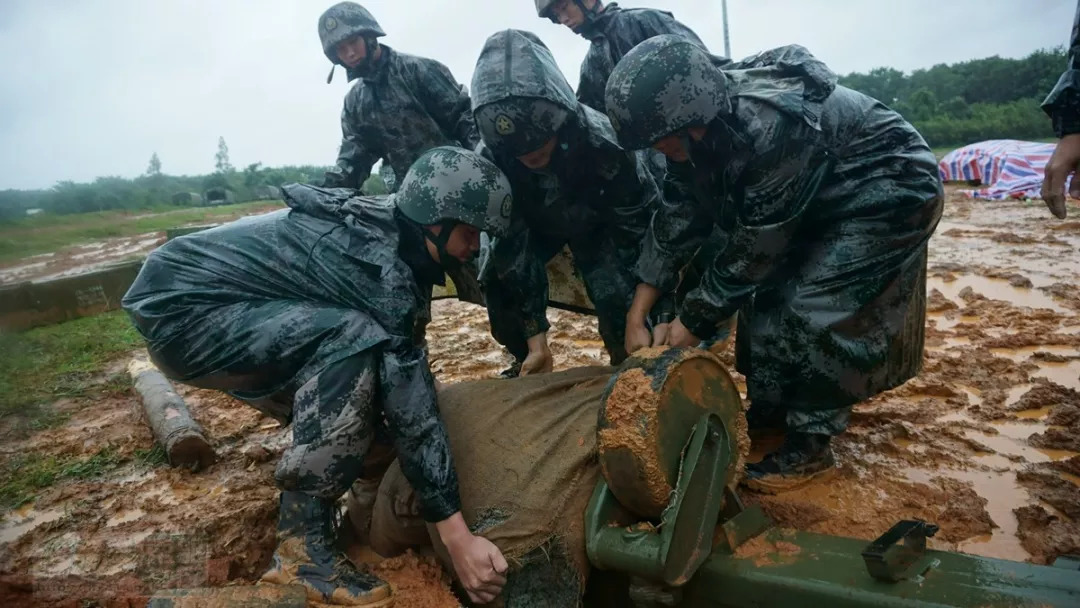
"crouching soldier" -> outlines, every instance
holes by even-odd
[[[318,30],[324,54],[333,63],[328,83],[337,65],[344,66],[349,81],[357,81],[346,96],[341,121],[343,135],[336,169],[327,173],[324,186],[359,189],[370,175],[373,164],[381,157],[397,179],[387,180],[391,191],[396,191],[397,182],[420,155],[433,147],[447,145],[473,149],[478,142],[467,92],[454,78],[447,67],[434,60],[401,53],[377,41],[386,34],[368,10],[355,2],[341,2],[326,10],[319,19]]]
[[[620,148],[607,117],[578,102],[547,47],[532,33],[506,29],[488,38],[476,66],[472,83],[474,115],[483,141],[479,149],[508,175],[516,201],[510,236],[495,238],[481,276],[494,337],[516,357],[522,374],[550,371],[553,363],[546,338],[548,287],[545,264],[568,245],[597,314],[599,330],[613,364],[626,358],[624,346],[625,320],[636,282],[632,271],[649,221],[659,201],[658,187],[642,161],[643,156]],[[666,324],[661,304],[653,321]]]
[[[275,477],[281,492],[277,547],[272,566],[262,579],[273,583],[305,585],[312,600],[347,605],[379,605],[391,595],[387,583],[355,569],[336,549],[335,502],[362,474],[378,476],[382,471],[370,471],[370,447],[385,432],[392,438],[404,473],[418,492],[421,513],[450,549],[455,569],[474,601],[487,602],[499,594],[506,565],[497,547],[468,531],[460,512],[458,482],[426,357],[417,339],[432,284],[443,282],[443,267],[469,260],[478,250],[481,230],[500,236],[508,229],[512,205],[509,183],[497,167],[470,151],[440,147],[427,152],[414,164],[395,196],[359,198],[354,191],[291,185],[283,189],[290,208],[173,240],[151,254],[122,304],[145,339],[153,362],[170,378],[199,387],[221,390],[292,426],[293,442],[276,467]]]
[[[699,46],[670,35],[650,39],[632,50],[614,70],[606,90],[608,112],[620,142],[628,149],[655,147],[669,157],[665,199],[651,226],[636,270],[641,280],[630,316],[641,320],[657,296],[675,287],[680,266],[717,226],[731,241],[715,255],[698,288],[688,294],[665,340],[670,345],[691,346],[712,335],[718,322],[739,311],[736,348],[738,370],[747,376],[751,428],[781,425],[788,431],[782,448],[747,468],[747,477],[766,489],[788,486],[834,467],[830,439],[846,429],[853,405],[906,381],[919,372],[924,344],[927,244],[941,216],[943,195],[934,156],[919,133],[899,115],[873,99],[836,84],[837,76],[800,46],[782,47],[721,70]]]

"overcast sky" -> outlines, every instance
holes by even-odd
[[[0,189],[49,187],[58,180],[87,181],[102,175],[135,176],[143,172],[152,153],[158,152],[166,174],[211,173],[218,135],[227,139],[233,165],[331,164],[337,154],[340,106],[348,86],[340,69],[332,85],[324,84],[329,64],[320,49],[316,28],[319,14],[334,2],[315,0],[0,0]],[[986,56],[1021,57],[1037,49],[1066,43],[1076,3],[1072,0],[728,0],[732,56],[740,58],[761,50],[791,43],[803,44],[840,74],[890,65],[905,71]],[[588,42],[535,15],[533,0],[370,0],[363,2],[389,34],[383,41],[398,50],[441,60],[466,85],[485,37],[499,29],[532,29],[550,46],[573,86]],[[720,0],[627,1],[620,4],[667,9],[695,30],[715,53],[723,52]]]

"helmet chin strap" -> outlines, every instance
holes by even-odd
[[[443,220],[438,225],[442,227],[438,235],[427,226],[420,226],[425,237],[434,245],[439,258],[439,262],[442,267],[449,270],[455,269],[461,266],[462,262],[446,250],[446,245],[450,238],[454,228],[459,223],[453,220]]]

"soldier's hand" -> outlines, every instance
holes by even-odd
[[[638,321],[634,322],[628,320],[625,336],[624,345],[627,353],[632,354],[641,348],[646,348],[653,344],[653,339],[643,321]]]
[[[522,363],[519,375],[524,376],[540,373],[550,373],[553,369],[553,358],[548,346],[546,333],[541,333],[528,339],[529,352],[525,359]]]
[[[484,604],[491,602],[500,594],[506,582],[507,563],[499,548],[485,538],[474,535],[468,530],[459,512],[449,519],[435,524],[441,539],[449,552],[457,577],[473,602]]]
[[[1045,177],[1042,187],[1041,195],[1052,214],[1059,219],[1065,219],[1067,215],[1065,185],[1069,175],[1074,175],[1069,192],[1069,196],[1080,199],[1080,179],[1076,178],[1080,170],[1080,134],[1071,134],[1062,138],[1059,142],[1045,168]]]
[[[651,346],[656,347],[666,345],[670,332],[670,323],[659,323],[653,329]]]
[[[670,325],[667,344],[672,346],[691,347],[699,345],[702,340],[690,332],[683,324],[679,318],[676,318]]]

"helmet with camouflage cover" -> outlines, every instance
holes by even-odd
[[[729,113],[731,107],[725,75],[713,65],[711,56],[699,46],[683,38],[671,35],[663,35],[648,39],[631,50],[616,66],[608,81],[605,94],[609,117],[621,145],[628,149],[641,149],[649,147],[664,137],[694,126],[704,126],[719,116]]]
[[[538,16],[547,18],[558,25],[558,18],[554,15],[553,10],[554,6],[558,4],[559,0],[535,0],[535,4]],[[587,24],[594,20],[599,12],[602,5],[601,0],[596,0],[591,8],[586,6],[583,0],[572,0],[579,8],[583,15],[585,23],[583,25]]]
[[[369,11],[361,5],[354,2],[341,2],[328,8],[319,18],[318,29],[320,38],[325,55],[332,63],[337,64],[341,63],[337,55],[337,45],[355,36],[362,36],[366,41],[387,35]]]
[[[509,227],[513,201],[509,180],[496,165],[474,152],[459,148],[444,146],[431,149],[419,157],[409,169],[394,197],[395,204],[404,216],[423,226],[452,223],[466,223],[495,236],[504,236]]]

